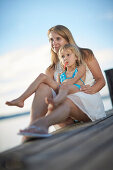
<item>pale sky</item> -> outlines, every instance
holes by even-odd
[[[113,0],[69,0],[71,1],[65,0],[40,0],[0,0],[0,56],[7,52],[27,47],[43,45],[43,44],[48,43],[47,35],[47,31],[50,27],[55,25],[60,24],[67,26],[71,31],[75,39],[79,46],[85,46],[91,48],[97,49],[102,48],[112,48],[113,46]]]

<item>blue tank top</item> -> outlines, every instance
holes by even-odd
[[[61,74],[60,77],[60,79],[61,85],[64,80],[74,78],[76,74],[78,71],[78,69],[76,68],[72,76],[73,77],[67,77],[66,75],[66,71]],[[81,86],[77,84],[73,84],[76,85],[80,90]],[[83,82],[84,86],[85,84],[81,78],[79,79]]]

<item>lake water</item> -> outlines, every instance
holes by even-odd
[[[17,134],[19,130],[24,128],[28,126],[29,121],[30,117],[29,115],[23,115],[25,116],[21,116],[13,118],[9,118],[0,120],[0,152],[2,152],[18,145],[22,143],[21,142],[22,137],[18,135]],[[105,105],[105,110],[108,110],[112,108],[111,101],[109,97],[107,97],[103,99],[104,107]],[[50,129],[50,131],[53,131],[54,130],[52,126]]]

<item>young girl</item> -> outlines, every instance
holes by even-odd
[[[9,102],[6,102],[6,104],[10,106],[14,106],[23,107],[24,105],[24,101],[35,92],[41,83],[45,83],[47,84],[57,92],[58,92],[58,94],[53,100],[51,99],[47,99],[45,100],[47,104],[49,103],[51,104],[56,106],[66,99],[67,95],[70,94],[75,93],[80,91],[80,88],[82,84],[83,86],[85,79],[85,67],[82,63],[81,55],[79,50],[76,45],[67,44],[60,48],[59,53],[59,59],[64,68],[64,65],[66,69],[63,73],[59,74],[58,73],[58,78],[57,82],[53,80],[49,77],[46,75],[41,73],[38,77],[28,88],[20,97],[16,99]],[[75,84],[76,83],[78,84]],[[50,108],[50,105],[49,106]]]
[[[59,49],[59,53],[58,55],[60,62],[64,69],[64,71],[63,73],[59,73],[58,76],[57,81],[60,85],[59,93],[58,94],[53,100],[49,100],[48,103],[50,102],[51,104],[56,106],[60,103],[64,101],[65,98],[66,100],[67,95],[70,94],[75,93],[80,91],[81,85],[84,85],[86,69],[84,64],[83,63],[80,52],[77,46],[71,44],[67,44],[65,45]]]

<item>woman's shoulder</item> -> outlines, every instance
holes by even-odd
[[[52,64],[48,66],[46,70],[52,72],[50,71],[55,71],[55,64]]]
[[[75,70],[75,72],[78,71],[84,70],[85,72],[87,65],[86,63],[82,63],[82,64],[79,65],[81,66],[77,66]]]
[[[91,49],[87,48],[80,48],[80,49],[84,54],[89,55],[93,55],[93,51]]]
[[[83,60],[87,63],[87,61],[89,61],[93,59],[94,58],[95,58],[92,50],[87,48],[80,48],[80,49],[82,56]]]

